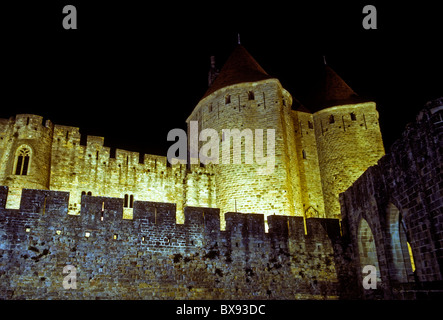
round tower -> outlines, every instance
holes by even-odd
[[[318,158],[324,199],[326,218],[340,218],[339,194],[347,190],[358,177],[369,167],[375,164],[385,153],[378,120],[379,116],[374,102],[365,100],[359,97],[329,66],[325,65],[324,72],[321,82],[320,90],[316,95],[315,100],[317,108],[313,115],[318,153]]]
[[[2,168],[0,174],[0,184],[5,185],[9,187],[9,193],[7,203],[7,208],[19,208],[21,193],[22,188],[37,189],[49,189],[49,185],[51,164],[51,154],[53,131],[53,124],[48,120],[43,124],[43,117],[29,114],[18,114],[15,119],[11,118],[8,124],[7,132],[4,143],[4,153],[2,156]]]
[[[243,46],[238,45],[187,120],[190,139],[197,122],[199,134],[205,129],[214,129],[217,134],[207,140],[199,141],[198,151],[213,138],[218,139],[218,163],[213,164],[216,182],[216,200],[221,213],[222,227],[224,224],[224,212],[260,213],[265,215],[265,220],[268,215],[303,215],[300,198],[299,179],[295,154],[294,131],[290,112],[292,101],[291,95],[282,87],[279,80],[268,75]],[[192,144],[190,140],[192,163]],[[234,155],[238,151],[240,156]]]

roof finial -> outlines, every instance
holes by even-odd
[[[215,57],[213,56],[210,57],[211,65],[208,76],[208,87],[210,87],[219,73],[219,71],[216,67],[215,62]]]
[[[211,68],[215,68],[215,56],[211,56],[210,58],[211,64]]]
[[[238,33],[238,43],[240,46],[241,42],[240,37],[240,33]]]
[[[323,57],[324,65],[327,65],[326,58],[326,57],[324,54]]]

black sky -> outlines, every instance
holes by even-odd
[[[238,32],[242,43],[268,73],[280,79],[284,87],[301,102],[309,96],[326,55],[327,63],[361,96],[373,98],[377,103],[385,146],[389,147],[401,134],[406,124],[413,121],[425,102],[443,95],[443,67],[441,47],[443,31],[438,2],[399,3],[370,1],[377,9],[378,30],[363,30],[362,23],[364,2],[354,1],[333,3],[313,1],[303,4],[296,2],[213,2],[207,3],[167,2],[157,5],[125,1],[55,1],[43,3],[25,2],[3,5],[1,10],[2,83],[1,87],[0,118],[8,118],[18,113],[40,114],[54,123],[79,127],[82,134],[105,136],[105,145],[135,151],[165,155],[171,143],[166,141],[167,132],[174,128],[185,128],[185,120],[206,90],[210,56],[215,55],[219,69],[236,45]],[[78,30],[64,30],[62,26],[62,7],[67,4],[75,5],[78,12]]]

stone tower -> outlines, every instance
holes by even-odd
[[[322,186],[326,218],[340,218],[340,207],[338,195],[348,189],[357,178],[369,167],[375,165],[380,158],[385,154],[378,118],[379,118],[375,102],[366,100],[358,96],[331,67],[325,64],[322,76],[314,98],[309,107],[313,111],[312,116],[315,133],[319,166]]]
[[[28,114],[18,114],[16,118],[4,119],[0,123],[0,184],[9,186],[9,194],[6,206],[9,208],[18,208],[21,194],[22,188],[37,189],[49,189],[51,164],[51,153],[53,133],[53,124],[48,119],[45,123],[42,116]]]
[[[222,226],[224,222],[224,212],[247,212],[262,213],[266,216],[275,214],[303,216],[301,200],[297,159],[295,155],[295,149],[293,123],[291,116],[291,110],[292,98],[288,91],[283,88],[279,80],[267,74],[257,62],[242,45],[238,45],[187,120],[189,133],[191,121],[198,121],[199,131],[209,128],[216,130],[220,144],[219,163],[213,164],[215,173],[217,196],[217,204],[222,215]],[[275,161],[267,174],[260,171],[267,165],[259,164],[256,158],[257,150],[255,143],[259,140],[255,135],[256,129],[263,129],[263,135],[264,155],[269,154],[267,147],[268,139],[274,139],[268,136],[269,129],[275,130]],[[241,141],[241,164],[235,164],[233,157],[233,140],[223,129],[238,129],[243,136],[247,136],[248,129],[253,136],[253,143],[250,149],[244,137]],[[222,147],[230,144],[231,161],[227,164],[222,157]],[[248,164],[245,158],[254,154],[252,164]]]

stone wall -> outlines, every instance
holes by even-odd
[[[330,218],[340,218],[340,205],[338,195],[348,189],[357,178],[369,167],[375,164],[385,153],[378,120],[378,113],[374,102],[335,106],[314,113],[314,124],[318,156],[326,215]]]
[[[52,124],[49,120],[45,122],[41,116],[22,114],[10,119],[0,119],[0,184],[9,186],[8,209],[19,209],[22,188],[45,189],[70,192],[69,203],[69,212],[77,215],[80,211],[81,196],[83,193],[102,196],[122,198],[126,195],[136,200],[176,203],[177,207],[177,221],[183,223],[184,219],[183,210],[184,206],[197,206],[216,207],[216,194],[213,170],[209,167],[177,165],[169,166],[166,157],[162,156],[138,153],[104,146],[104,138],[96,136],[81,136],[79,128]],[[31,150],[29,170],[26,175],[15,175],[15,169],[17,158],[16,153],[23,145]],[[131,218],[133,209],[129,205],[125,209],[125,217]]]
[[[303,210],[306,217],[326,217],[322,186],[319,163],[317,146],[314,125],[313,114],[306,112],[296,111],[292,111],[294,126],[295,144],[295,155],[298,159],[300,175],[300,181],[303,206]]]
[[[53,124],[49,121],[40,116],[28,114],[19,114],[16,118],[4,119],[0,122],[0,185],[9,185],[10,191],[10,195],[7,207],[11,208],[18,207],[23,186],[36,189],[49,189],[51,161],[51,149],[53,133]],[[17,160],[17,154],[22,148],[26,148],[29,152],[29,164],[25,175],[16,174]]]
[[[86,145],[80,145],[80,135],[77,128],[55,125],[54,142],[52,148],[53,160],[51,170],[51,189],[71,192],[70,203],[71,210],[78,210],[81,194],[90,192],[94,195],[113,197],[133,196],[134,200],[166,202],[176,203],[178,208],[178,221],[183,223],[183,206],[188,205],[215,206],[215,192],[211,169],[198,166],[193,166],[191,171],[184,165],[177,164],[169,167],[166,157],[147,154],[142,155],[138,153],[119,149],[113,150],[104,146],[104,137],[87,136]],[[126,210],[128,217],[131,215],[130,210]]]
[[[264,214],[226,213],[226,231],[220,231],[219,209],[196,207],[185,207],[185,224],[176,224],[176,205],[167,203],[135,201],[132,219],[123,219],[123,199],[83,195],[80,215],[68,215],[69,193],[65,192],[23,189],[21,205],[18,210],[4,208],[8,187],[0,187],[0,298],[7,299],[287,299],[335,299],[340,297],[341,286],[337,272],[343,269],[345,264],[340,252],[340,232],[338,219],[306,219],[307,235],[305,231],[303,217],[268,216],[269,234],[264,231]],[[75,266],[77,274],[77,289],[63,289],[63,268],[67,265]]]
[[[208,128],[216,130],[220,140],[219,164],[214,165],[217,194],[217,205],[223,213],[231,211],[263,213],[266,217],[274,214],[294,216],[303,216],[299,173],[295,147],[295,141],[291,111],[292,98],[276,78],[250,83],[241,83],[229,86],[218,90],[201,100],[188,118],[188,136],[190,136],[190,121],[198,121],[199,131]],[[267,129],[275,130],[275,161],[269,173],[262,173],[267,167],[266,163],[261,165],[256,159],[255,134],[255,129],[262,129],[264,136],[263,141],[264,151],[263,156],[267,156]],[[233,152],[233,140],[223,134],[222,129],[251,130],[253,137],[253,146],[252,151],[245,151],[245,143],[242,137],[241,165],[234,163]],[[230,164],[223,160],[222,153],[224,146],[230,144]],[[254,155],[252,164],[246,164],[245,154]],[[200,142],[200,147],[206,143]],[[222,227],[224,222],[222,218]]]
[[[427,104],[418,116],[415,123],[408,125],[401,138],[392,145],[390,152],[380,159],[377,165],[371,167],[345,192],[340,195],[344,230],[348,230],[345,236],[349,237],[354,248],[355,271],[361,282],[363,265],[369,263],[376,266],[379,279],[377,291],[361,290],[362,297],[394,298],[398,299],[439,298],[443,297],[443,180],[442,171],[443,155],[443,98]],[[372,239],[373,246],[365,245],[365,239]]]

